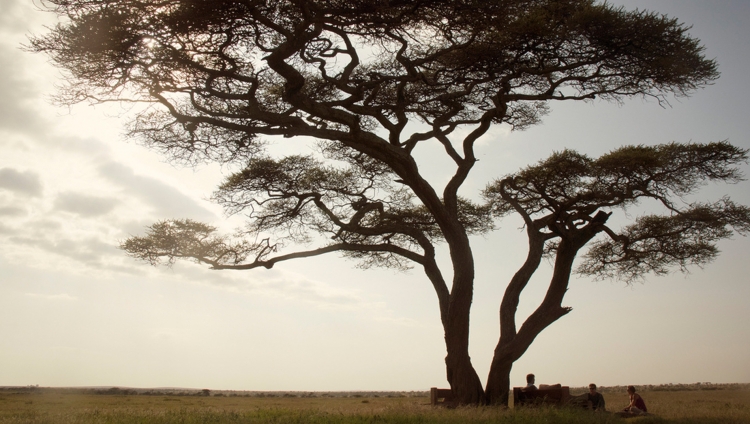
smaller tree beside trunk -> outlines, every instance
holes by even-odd
[[[701,266],[711,261],[719,253],[715,243],[736,233],[745,235],[750,229],[750,207],[734,204],[727,196],[712,203],[685,203],[683,199],[695,194],[707,182],[738,182],[743,178],[735,165],[747,161],[747,152],[725,142],[704,144],[673,144],[622,147],[596,159],[568,150],[556,153],[547,159],[492,183],[483,193],[498,218],[517,213],[523,218],[529,246],[527,259],[508,284],[500,308],[501,335],[495,350],[485,392],[488,403],[508,404],[510,375],[513,362],[520,358],[540,332],[572,309],[562,305],[574,268],[574,262],[584,247],[588,246],[575,272],[583,276],[591,276],[601,279],[619,279],[630,282],[649,273],[664,275],[674,268],[686,272],[690,265]],[[515,317],[520,295],[545,256],[550,258],[554,265],[547,293],[540,305],[518,328]],[[647,200],[654,200],[665,213],[640,215],[633,223],[616,228],[608,223],[614,212],[637,206]]]

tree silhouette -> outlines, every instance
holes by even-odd
[[[681,205],[681,199],[696,192],[707,181],[738,182],[742,176],[734,166],[747,160],[747,152],[724,142],[705,144],[670,144],[655,146],[629,146],[618,149],[595,160],[570,150],[560,152],[541,162],[492,183],[483,193],[498,217],[516,213],[523,218],[529,243],[527,259],[508,284],[500,308],[501,336],[496,348],[488,380],[486,397],[490,399],[505,396],[511,366],[528,348],[538,334],[556,320],[570,312],[571,308],[562,306],[577,254],[591,242],[577,270],[579,274],[601,278],[618,278],[629,282],[648,273],[664,274],[675,267],[685,272],[689,264],[700,266],[711,261],[718,253],[715,243],[736,233],[744,234],[750,231],[750,208],[735,204],[727,197],[710,204],[697,202]],[[545,255],[554,263],[548,290],[543,301],[517,330],[515,316],[520,296]],[[649,199],[657,201],[666,210],[663,215],[644,215],[618,230],[606,224],[613,213]]]
[[[220,186],[214,198],[231,213],[246,214],[249,223],[237,239],[225,237],[204,223],[171,220],[153,224],[147,236],[131,238],[122,245],[130,254],[154,263],[189,258],[218,269],[269,268],[286,260],[338,252],[367,266],[421,267],[436,291],[445,336],[447,378],[459,403],[507,402],[507,379],[490,378],[486,393],[469,357],[469,318],[475,274],[469,235],[488,233],[493,227],[491,208],[501,215],[504,206],[458,195],[476,161],[475,144],[495,124],[521,129],[538,123],[552,101],[620,100],[637,95],[665,101],[669,95],[684,96],[718,78],[715,62],[705,58],[699,42],[676,20],[650,12],[626,10],[588,0],[438,0],[434,1],[310,0],[45,0],[44,5],[62,20],[45,35],[31,38],[29,49],[48,54],[56,65],[67,71],[68,80],[57,98],[63,103],[139,102],[147,105],[130,126],[130,135],[177,161],[205,161],[242,166]],[[417,145],[439,144],[454,166],[444,187],[427,182],[413,153]],[[310,138],[317,141],[314,151],[280,158],[266,151],[266,138],[276,136],[304,151]],[[594,249],[606,258],[603,269],[618,275],[617,261],[604,244]],[[498,192],[522,200],[523,187],[513,180]],[[435,252],[439,244],[448,245],[449,261],[439,264]],[[316,247],[295,251],[304,243],[317,243]],[[494,373],[511,369],[505,361]],[[557,256],[567,241],[561,237]],[[530,216],[538,211],[519,208]]]

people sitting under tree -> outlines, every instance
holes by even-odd
[[[597,388],[596,384],[592,383],[589,386],[589,392],[587,395],[587,404],[588,408],[597,411],[605,411],[605,401],[603,396],[601,393],[597,392]]]
[[[630,403],[620,414],[625,416],[636,415],[642,415],[647,413],[647,408],[645,403],[643,399],[640,395],[636,393],[635,386],[630,385],[626,388],[630,398]]]
[[[567,402],[570,397],[568,387],[564,387],[560,384],[541,384],[537,387],[535,384],[535,375],[530,373],[526,377],[527,383],[525,387],[514,388],[514,405],[520,405],[524,404],[535,405],[547,403],[556,404]]]

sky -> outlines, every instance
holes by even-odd
[[[50,101],[61,74],[42,57],[19,49],[28,35],[54,23],[52,16],[37,11],[31,0],[4,0],[0,2],[0,385],[174,387],[244,390],[338,391],[343,390],[426,390],[433,386],[447,387],[444,364],[445,349],[434,290],[419,270],[401,273],[385,269],[359,270],[353,262],[333,256],[282,263],[270,270],[213,271],[189,262],[158,268],[133,260],[116,247],[129,236],[141,234],[151,222],[168,218],[191,218],[230,228],[239,222],[207,200],[227,170],[214,165],[180,167],[123,137],[127,109],[81,105],[63,109]],[[511,385],[523,385],[526,373],[535,372],[538,383],[625,385],[709,382],[719,383],[750,382],[750,307],[750,240],[739,236],[719,243],[722,253],[716,261],[687,275],[678,273],[631,284],[575,278],[563,303],[574,310],[543,332],[512,370]],[[750,2],[743,0],[611,0],[612,4],[658,11],[693,26],[690,33],[704,42],[707,56],[718,61],[721,79],[687,99],[671,99],[669,108],[639,97],[620,104],[601,102],[555,104],[543,123],[520,133],[497,128],[480,144],[478,164],[466,190],[481,190],[489,180],[531,164],[566,146],[595,157],[625,144],[728,141],[750,149],[750,121],[748,113],[750,54]],[[508,219],[494,233],[474,239],[477,274],[471,326],[471,359],[484,382],[499,333],[498,308],[505,285],[525,257],[525,238],[518,221]],[[734,185],[708,185],[697,198],[710,201],[727,194],[740,203],[750,204],[750,181]],[[521,299],[519,319],[529,314],[542,298],[550,267],[545,263]],[[425,171],[441,179],[439,160],[422,153]]]

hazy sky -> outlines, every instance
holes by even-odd
[[[40,32],[52,17],[36,11],[31,0],[1,0],[0,5],[0,385],[179,387],[258,390],[425,390],[432,386],[446,386],[444,363],[445,350],[435,294],[422,272],[398,273],[388,270],[357,270],[352,262],[334,256],[280,264],[272,270],[218,273],[190,263],[154,268],[126,257],[116,246],[130,234],[141,234],[146,225],[162,218],[187,217],[229,227],[220,209],[206,200],[222,177],[222,170],[209,165],[187,170],[166,163],[158,155],[123,139],[122,109],[80,106],[69,109],[54,107],[49,100],[60,74],[41,57],[18,49],[29,32]],[[535,372],[539,383],[560,383],[572,386],[710,382],[750,382],[750,307],[750,240],[740,237],[721,243],[721,258],[701,270],[656,278],[629,287],[620,282],[573,280],[564,304],[575,310],[543,332],[513,370],[512,385],[522,385],[525,373]],[[750,1],[620,0],[611,3],[663,12],[693,26],[691,33],[704,41],[709,58],[717,58],[722,76],[715,84],[686,99],[672,100],[670,109],[637,98],[621,105],[606,103],[555,104],[544,124],[516,134],[497,128],[480,147],[479,164],[467,188],[480,190],[488,180],[536,161],[565,146],[596,156],[623,144],[727,140],[750,149],[750,121],[747,104],[750,93]],[[497,308],[506,283],[524,257],[525,240],[518,221],[507,220],[496,233],[475,240],[478,273],[472,317],[471,356],[481,378],[485,379],[498,333]],[[700,195],[708,201],[729,194],[737,201],[750,205],[750,182],[732,186],[709,185]],[[543,296],[547,266],[523,296],[519,315],[527,315]]]

